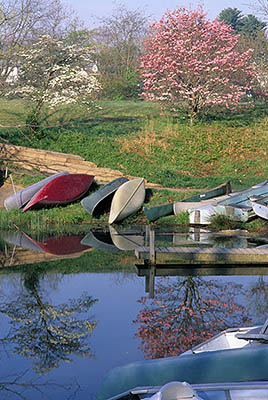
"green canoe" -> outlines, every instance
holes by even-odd
[[[229,181],[228,181],[204,193],[195,195],[186,199],[180,201],[184,202],[198,202],[216,197],[227,194],[231,192],[231,185]],[[157,206],[151,207],[145,207],[144,212],[147,218],[152,222],[163,216],[174,215],[173,206],[173,202]]]
[[[241,382],[264,381],[268,381],[268,345],[260,345],[228,350],[212,351],[196,354],[186,355],[134,362],[126,365],[114,368],[106,375],[97,395],[97,400],[105,400],[139,386],[161,386],[172,381],[188,382],[190,384],[208,384],[230,382]]]

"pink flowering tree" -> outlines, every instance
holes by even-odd
[[[234,34],[231,27],[223,22],[216,20],[210,21],[206,18],[206,14],[200,6],[194,11],[182,8],[164,14],[160,21],[151,25],[145,45],[145,54],[142,58],[140,71],[144,80],[143,95],[146,99],[159,102],[163,105],[171,107],[175,111],[183,108],[187,110],[191,121],[201,112],[213,108],[235,109],[252,86],[256,78],[256,70],[251,58],[252,50],[242,51],[237,46],[240,35]]]

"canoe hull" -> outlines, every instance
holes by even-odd
[[[264,219],[268,220],[268,208],[267,204],[259,201],[255,201],[251,200],[251,203],[254,213],[258,216]]]
[[[101,188],[95,192],[86,197],[81,200],[81,205],[85,208],[87,212],[93,215],[97,212],[97,209],[99,209],[104,201],[113,194],[114,194],[117,189],[124,183],[128,181],[128,179],[124,177],[120,177],[105,185]],[[111,198],[110,201],[112,200]]]
[[[115,368],[108,373],[102,384],[97,396],[97,400],[105,400],[136,387],[143,386],[160,386],[172,381],[185,381],[191,384],[202,384],[231,382],[259,381],[268,379],[268,345],[261,345],[263,346],[248,347],[240,349],[223,350],[207,352],[196,354],[163,358],[136,362]]]
[[[95,176],[84,174],[68,174],[56,178],[51,181],[44,186],[41,190],[36,193],[23,209],[22,212],[24,212],[28,209],[37,204],[40,205],[51,205],[60,204],[64,205],[76,200],[86,193],[90,186]]]
[[[234,221],[241,222],[247,222],[254,214],[252,211],[251,207],[235,207],[226,205],[226,206],[218,204],[219,205],[206,205],[196,208],[190,209],[188,210],[189,214],[189,220],[190,224],[207,225],[211,223],[211,217],[218,215],[223,215],[230,218]]]
[[[62,172],[55,174],[44,179],[17,192],[11,195],[4,200],[4,206],[8,211],[12,209],[18,209],[22,207],[41,189],[48,183],[57,177],[68,174],[68,172]]]
[[[118,190],[116,191],[112,201],[109,218],[109,224],[121,221],[130,215],[136,212],[141,208],[145,198],[145,183],[143,178],[138,178],[127,182],[120,186]]]
[[[198,202],[206,200],[225,195],[231,193],[231,185],[229,181],[228,181],[213,189],[201,194],[195,195],[189,198],[182,200],[181,202],[172,203],[164,204],[159,206],[149,207],[144,208],[144,211],[147,218],[152,222],[156,220],[161,217],[170,215],[177,214],[176,210],[177,207],[174,205],[177,203],[181,204],[181,211],[186,211],[189,207],[185,206],[181,203]]]

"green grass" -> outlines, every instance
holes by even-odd
[[[101,110],[88,115],[84,110],[64,108],[47,113],[42,122],[42,137],[38,138],[31,137],[22,126],[25,120],[28,108],[22,101],[0,99],[0,141],[26,146],[80,155],[100,167],[106,167],[119,170],[128,175],[144,177],[148,181],[168,187],[184,188],[187,192],[151,191],[147,198],[146,206],[161,204],[172,201],[178,201],[189,196],[187,188],[205,189],[213,187],[230,179],[233,189],[242,189],[262,181],[268,177],[268,165],[266,161],[268,153],[268,108],[266,104],[256,104],[255,108],[234,113],[220,114],[212,113],[202,116],[194,126],[190,126],[184,114],[163,111],[155,104],[144,101],[103,101],[99,103]],[[99,220],[95,220],[84,211],[79,203],[66,207],[28,212],[24,215],[0,212],[0,224],[15,225],[17,220],[23,226],[41,226],[45,229],[50,229],[54,226],[60,229],[67,225],[99,223],[108,223],[106,214]],[[15,182],[26,186],[40,180],[40,176],[19,175],[14,168],[13,173]],[[161,219],[169,222],[185,224],[188,218],[184,215],[179,218],[170,217]],[[129,222],[147,223],[142,211],[130,218]]]
[[[43,138],[37,140],[26,135],[23,128],[13,129],[0,129],[0,136],[11,143],[79,155],[101,167],[113,168],[133,176],[142,176],[148,180],[165,186],[185,188],[189,187],[204,188],[215,186],[229,179],[237,189],[251,185],[266,178],[268,174],[268,163],[264,162],[268,152],[268,111],[266,105],[258,105],[253,109],[234,114],[210,114],[202,118],[195,126],[191,127],[183,115],[176,115],[166,112],[162,112],[156,104],[143,101],[108,101],[99,103],[103,109],[89,116],[78,110],[62,109],[50,114],[43,122]],[[10,125],[23,123],[25,119],[25,105],[17,101],[9,102],[2,100],[1,120]]]

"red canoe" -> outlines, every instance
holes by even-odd
[[[69,255],[82,252],[90,249],[90,247],[86,245],[81,244],[81,240],[83,239],[84,235],[66,235],[58,237],[52,237],[48,238],[41,242],[33,239],[26,235],[31,241],[33,243],[38,246],[41,250],[51,254],[61,256],[65,255]]]
[[[69,174],[57,177],[48,183],[40,190],[36,193],[23,209],[22,212],[24,212],[35,204],[44,205],[67,204],[81,197],[89,188],[95,176],[84,174]]]

